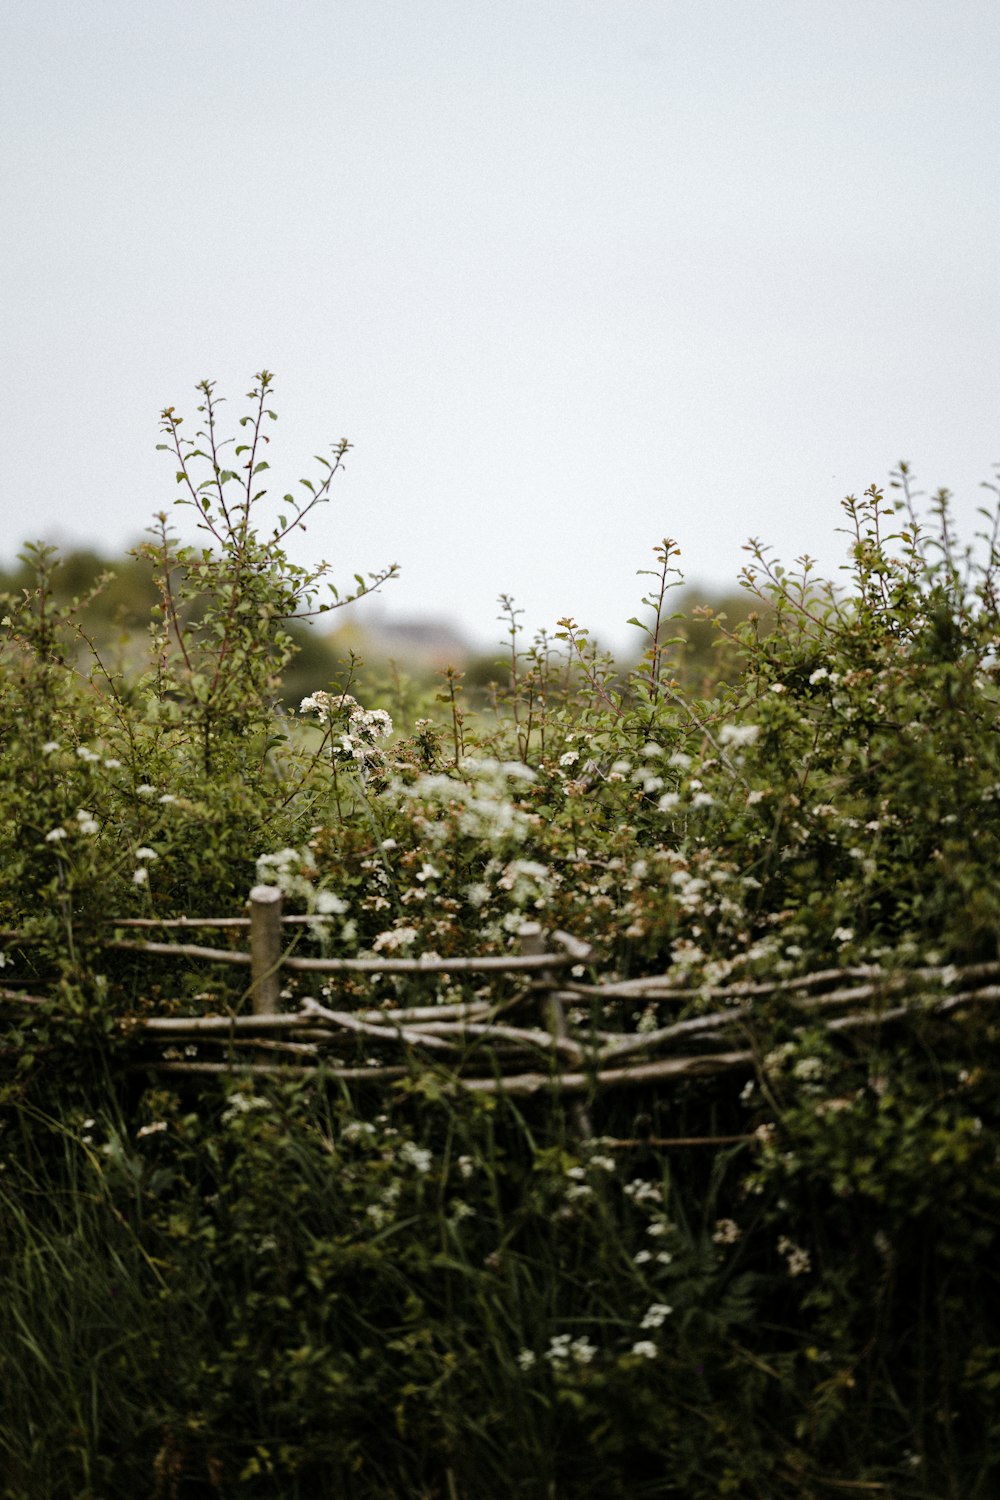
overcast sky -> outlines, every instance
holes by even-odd
[[[277,372],[272,466],[279,494],[309,470],[308,457],[345,434],[355,446],[330,504],[295,546],[301,560],[329,557],[341,578],[398,560],[403,576],[385,592],[392,617],[443,612],[489,641],[500,591],[512,593],[536,627],[568,614],[619,641],[659,538],[676,537],[692,580],[732,584],[751,533],[771,542],[786,561],[808,550],[832,573],[844,558],[838,502],[909,458],[925,488],[952,487],[969,532],[999,454],[1000,12],[995,0],[315,0],[87,0],[6,0],[0,11],[0,555],[38,535],[121,550],[175,497],[172,464],[155,449],[161,407],[193,413],[197,380],[215,377],[234,422],[256,369]]]

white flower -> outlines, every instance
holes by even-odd
[[[658,1350],[655,1343],[648,1340],[635,1342],[632,1347],[631,1351],[632,1355],[649,1359],[655,1359],[658,1355]]]
[[[60,746],[59,742],[53,741],[47,741],[42,747],[42,754],[49,755],[59,750]]]
[[[417,871],[416,879],[421,882],[440,879],[440,873],[434,866],[429,863],[425,862],[418,873]]]
[[[405,1141],[400,1149],[400,1158],[407,1163],[415,1168],[418,1173],[425,1174],[430,1170],[433,1161],[432,1152],[420,1147],[414,1141]]]
[[[692,800],[692,805],[696,807],[713,805],[715,800],[713,796],[706,791],[697,791]]]
[[[337,710],[352,712],[360,708],[356,700],[349,694],[332,695],[324,691],[319,691],[302,699],[300,705],[300,713],[316,712],[322,723],[329,723]]]
[[[550,1341],[550,1346],[545,1355],[550,1362],[560,1364],[572,1361],[582,1364],[589,1364],[597,1353],[596,1348],[585,1336],[574,1340],[567,1334],[553,1336]]]
[[[115,758],[107,758],[104,762],[105,768],[112,770],[120,769],[122,764],[120,760]]]
[[[54,843],[63,840],[67,837],[65,828],[55,828],[45,835],[45,842]]]
[[[650,1305],[639,1325],[642,1330],[658,1329],[672,1313],[674,1309],[668,1304],[655,1303]]]
[[[811,1258],[809,1252],[798,1246],[787,1237],[783,1235],[778,1241],[777,1250],[785,1257],[789,1275],[794,1277],[807,1273],[811,1270]]]
[[[530,1371],[536,1365],[536,1356],[534,1352],[527,1348],[522,1348],[516,1356],[516,1361],[520,1369],[524,1372]]]
[[[842,943],[849,943],[854,937],[854,929],[847,927],[838,927],[834,932],[833,936],[835,941]]]
[[[664,794],[659,798],[658,805],[659,810],[663,811],[667,811],[678,805],[681,799],[679,793],[672,791]]]
[[[167,1131],[167,1122],[163,1121],[157,1121],[141,1127],[137,1132],[137,1138],[142,1138],[162,1132]]]
[[[86,835],[96,835],[99,831],[99,825],[91,811],[84,809],[79,809],[76,816],[80,832]]]
[[[623,1191],[635,1204],[639,1205],[646,1202],[654,1202],[659,1203],[661,1199],[661,1189],[659,1185],[644,1179],[634,1179],[625,1185]]]
[[[322,915],[334,914],[341,915],[348,911],[348,903],[331,891],[321,890],[316,894],[316,912]]]
[[[156,787],[148,783],[142,783],[136,787],[136,794],[143,796],[150,796],[156,793]]]
[[[98,762],[101,758],[100,755],[83,746],[77,748],[76,753],[78,757],[88,763]]]
[[[771,684],[770,691],[775,694],[784,694],[787,690],[784,684],[780,683]]]
[[[760,730],[758,725],[752,724],[739,725],[732,723],[727,723],[721,729],[719,735],[719,742],[723,745],[730,745],[737,747],[752,746],[759,736]]]
[[[409,927],[401,927],[386,931],[378,935],[372,944],[372,950],[377,953],[384,951],[392,952],[413,943],[418,936],[417,928]]]
[[[138,860],[156,860],[159,856],[155,850],[146,846],[142,846],[135,851],[135,858]]]
[[[570,767],[576,764],[579,759],[579,752],[575,750],[569,750],[559,757],[559,765],[563,767]]]
[[[148,870],[144,867],[139,867],[134,870],[132,876],[132,882],[138,886],[148,883]]]
[[[160,796],[158,800],[161,804],[167,805],[176,802],[177,798],[174,794],[166,793]]]
[[[732,1219],[724,1218],[716,1221],[715,1229],[712,1238],[714,1243],[721,1244],[734,1244],[740,1239],[742,1232],[737,1224]]]
[[[826,667],[820,667],[812,672],[808,680],[810,685],[815,685],[827,679],[831,675]]]

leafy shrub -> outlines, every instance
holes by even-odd
[[[755,543],[744,579],[758,606],[736,627],[716,621],[727,662],[714,687],[684,684],[672,542],[659,544],[642,618],[649,649],[630,671],[613,664],[572,619],[521,650],[519,611],[504,598],[510,663],[488,709],[466,706],[458,673],[396,724],[351,676],[313,683],[295,715],[280,704],[280,677],[295,648],[288,621],[378,585],[393,568],[317,604],[325,573],[290,563],[284,540],[330,489],[347,444],[274,523],[261,523],[271,376],[261,373],[227,470],[212,383],[202,384],[201,429],[188,444],[172,407],[163,414],[164,441],[207,546],[180,547],[164,514],[142,552],[158,587],[147,660],[112,660],[86,644],[88,600],[59,597],[49,548],[25,551],[35,581],[7,599],[0,648],[0,866],[5,1027],[0,1179],[7,1230],[0,1256],[0,1443],[5,1497],[208,1496],[820,1496],[844,1487],[923,1500],[990,1496],[998,1465],[997,1030],[989,1012],[998,964],[997,530],[961,552],[942,493],[922,523],[905,468],[891,504],[877,488],[845,503],[854,566],[848,588],[823,583],[807,559],[789,574]],[[237,1013],[247,997],[230,973],[106,946],[116,918],[233,915],[256,880],[276,882],[307,923],[299,941],[345,955],[508,953],[526,917],[588,939],[598,955],[587,979],[662,975],[674,998],[580,1004],[575,1024],[630,1034],[732,1007],[752,1068],[587,1100],[592,1138],[560,1097],[471,1099],[416,1063],[393,1086],[234,1075],[199,1087],[129,1070],[130,1022],[151,1011]],[[387,1001],[449,1002],[477,980],[383,978]],[[825,990],[794,987],[819,969],[856,986],[861,1012],[831,1025]],[[337,984],[340,1005],[363,993],[353,978]],[[284,998],[294,1006],[306,982],[292,974]]]

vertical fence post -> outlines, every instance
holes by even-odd
[[[540,993],[542,1017],[547,1030],[555,1038],[561,1040],[571,1037],[562,1003],[557,992],[557,975],[551,970],[546,969],[537,972],[537,979],[548,987]],[[538,955],[547,953],[546,942],[547,935],[539,923],[529,922],[522,925],[519,932],[521,953]],[[570,1106],[570,1113],[576,1133],[583,1139],[592,1137],[592,1128],[586,1108],[580,1100],[574,1100]],[[563,1066],[557,1055],[557,1066]]]
[[[257,1015],[275,1014],[279,1008],[281,983],[280,970],[282,954],[282,893],[278,887],[259,885],[250,890],[250,908],[251,1000],[253,1013]]]

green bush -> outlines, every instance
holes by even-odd
[[[807,559],[788,574],[754,543],[744,583],[757,603],[739,624],[716,621],[725,659],[715,687],[690,687],[682,667],[686,622],[670,618],[674,544],[660,543],[641,621],[649,649],[631,670],[609,661],[572,619],[521,649],[519,611],[505,598],[510,666],[489,707],[467,707],[457,672],[397,723],[352,678],[313,682],[297,714],[280,702],[298,616],[355,598],[394,569],[322,599],[325,575],[290,563],[285,538],[330,488],[348,445],[270,522],[261,483],[271,377],[261,373],[226,470],[216,395],[202,384],[201,429],[189,444],[171,407],[163,437],[207,545],[180,547],[164,513],[141,552],[157,584],[147,654],[109,657],[89,627],[93,600],[59,593],[51,549],[29,548],[0,633],[0,908],[4,1018],[0,1168],[0,1492],[6,1500],[227,1497],[731,1496],[794,1500],[849,1490],[917,1500],[988,1500],[1000,1462],[997,1032],[991,1013],[998,962],[997,531],[960,550],[943,493],[923,524],[904,468],[891,504],[876,488],[846,503],[854,566],[848,586],[824,584]],[[526,918],[587,938],[597,954],[587,979],[666,974],[676,998],[579,1008],[575,1025],[639,1034],[730,1006],[752,1068],[587,1099],[593,1136],[561,1097],[473,1099],[415,1061],[394,1084],[244,1074],[172,1085],[132,1067],[130,1021],[147,1013],[238,1013],[248,998],[231,971],[107,947],[116,918],[237,915],[253,882],[279,883],[291,910],[325,919],[299,941],[341,955],[509,953]],[[374,1001],[442,1003],[473,993],[478,980],[382,978]],[[856,985],[860,1012],[831,1027],[821,987],[804,1007],[795,981],[822,970]],[[371,993],[353,978],[336,985],[339,1005]]]

